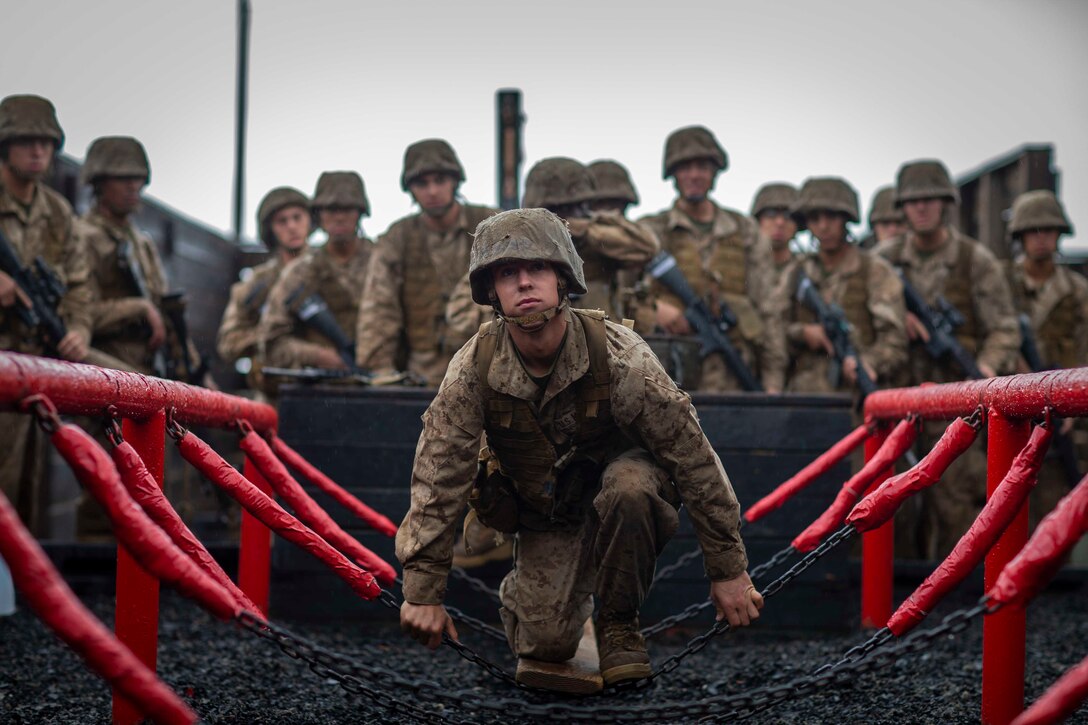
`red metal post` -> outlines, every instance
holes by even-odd
[[[983,671],[981,721],[986,725],[1007,725],[1023,710],[1026,637],[1026,611],[1019,607],[1006,607],[995,614],[987,616],[983,623]],[[987,493],[992,494],[1007,472],[1013,460],[1030,438],[1030,423],[1025,420],[1012,420],[992,409],[988,412]],[[1026,503],[986,557],[984,580],[986,591],[992,587],[1004,566],[1022,549],[1028,538],[1028,507]]]
[[[238,586],[267,617],[269,609],[271,531],[255,517],[243,510],[241,523]],[[274,497],[274,492],[253,463],[246,457],[243,471],[243,475],[269,496]]]
[[[892,613],[894,553],[894,521],[889,521],[884,525],[863,534],[861,623],[862,627],[878,629],[885,626]],[[874,456],[889,435],[888,428],[882,428],[865,441],[865,457],[867,461]],[[892,467],[878,474],[868,490],[873,490],[891,475]]]
[[[116,580],[116,599],[115,630],[117,638],[131,650],[135,656],[152,671],[156,669],[159,602],[159,581],[139,566],[124,547],[119,545]],[[159,486],[163,485],[165,446],[165,413],[161,410],[142,421],[123,419],[122,432],[124,437],[140,455]],[[144,720],[144,714],[115,690],[113,694],[112,721],[115,725],[134,725]]]

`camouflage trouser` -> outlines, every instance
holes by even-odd
[[[24,524],[36,535],[42,535],[44,523],[44,512],[41,505],[41,494],[44,471],[45,449],[45,434],[37,427],[34,417],[28,414],[4,412],[0,414],[0,483],[0,490],[16,509]]]
[[[652,583],[657,558],[678,527],[679,496],[664,470],[655,464],[644,450],[631,450],[618,457],[605,468],[600,487],[583,527],[573,531],[519,531],[516,538],[514,567],[500,585],[501,614],[511,648],[516,656],[548,661],[565,661],[574,655],[586,620],[592,615],[595,594],[602,611],[623,615],[636,615]]]

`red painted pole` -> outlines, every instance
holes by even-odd
[[[983,624],[983,670],[981,720],[984,725],[1008,725],[1023,711],[1026,640],[1026,610],[1022,607],[1008,606],[985,618]],[[1012,420],[992,409],[988,413],[987,494],[992,494],[1010,468],[1011,462],[1027,442],[1030,434],[1029,421]],[[1002,569],[1022,549],[1028,538],[1028,507],[1026,502],[986,557],[984,581],[986,591],[993,587]]]
[[[261,611],[267,617],[269,610],[270,562],[272,532],[254,516],[243,509],[241,522],[238,583],[239,587]],[[246,457],[243,471],[243,475],[265,493],[274,498],[274,492],[253,463]]]
[[[116,597],[115,630],[117,638],[131,650],[135,656],[152,671],[156,670],[159,603],[159,581],[138,565],[127,549],[119,544],[116,580]],[[161,410],[142,421],[123,419],[122,435],[140,455],[160,488],[163,484],[165,447],[165,413]],[[112,705],[112,722],[116,725],[135,725],[144,719],[143,713],[114,690]]]
[[[892,613],[894,556],[894,523],[890,520],[885,524],[862,535],[862,583],[861,624],[863,628],[879,629],[885,626]],[[889,434],[888,428],[881,428],[865,441],[865,457],[867,461],[877,452]],[[892,471],[890,467],[877,476],[866,493],[872,491],[891,475]]]

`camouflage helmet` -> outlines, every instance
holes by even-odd
[[[1073,234],[1073,228],[1060,202],[1051,190],[1033,190],[1019,195],[1013,202],[1011,220],[1008,227],[1008,233],[1014,238],[1021,236],[1023,232],[1035,229],[1056,229],[1062,234]]]
[[[52,139],[56,150],[60,149],[64,142],[64,134],[59,124],[53,104],[47,99],[34,95],[12,95],[4,98],[0,103],[0,145],[18,138],[37,137],[44,137]]]
[[[503,212],[485,219],[477,226],[470,254],[469,270],[473,301],[482,305],[492,305],[489,293],[492,287],[489,268],[496,263],[507,260],[542,260],[552,263],[565,278],[568,292],[583,294],[587,291],[583,273],[583,264],[573,245],[569,230],[563,220],[548,210],[540,208],[523,208]]]
[[[798,189],[791,184],[777,182],[765,184],[759,188],[753,200],[750,215],[757,218],[760,213],[768,209],[792,209],[797,203],[799,199]]]
[[[806,180],[801,188],[798,201],[794,209],[802,214],[806,215],[819,210],[825,210],[845,214],[849,222],[858,222],[860,218],[858,206],[858,198],[856,190],[846,181],[837,177],[814,177]]]
[[[639,198],[628,171],[624,166],[613,160],[599,160],[591,163],[587,167],[593,179],[596,190],[596,200],[620,200],[633,204],[639,204]]]
[[[359,208],[364,216],[369,216],[369,202],[365,192],[364,182],[358,173],[351,171],[328,171],[322,173],[318,180],[311,204],[314,210],[333,206]]]
[[[406,149],[401,180],[402,191],[407,192],[412,181],[426,173],[448,173],[456,176],[458,182],[463,182],[465,178],[464,170],[452,147],[443,139],[427,139],[412,144]]]
[[[663,178],[667,179],[673,175],[676,166],[683,162],[699,159],[709,159],[716,165],[719,171],[725,171],[728,167],[728,156],[711,132],[707,128],[700,126],[690,126],[673,131],[666,140],[663,164]]]
[[[566,204],[576,204],[591,201],[597,198],[593,178],[586,166],[573,159],[562,157],[554,157],[541,160],[533,166],[526,177],[522,208],[553,207]]]
[[[95,138],[89,147],[81,171],[81,181],[86,184],[92,184],[101,177],[141,177],[145,185],[150,182],[150,169],[147,154],[141,143],[134,138],[125,136]]]
[[[903,212],[895,205],[895,187],[890,185],[879,188],[872,199],[868,216],[868,223],[870,228],[879,223],[904,223]]]
[[[279,211],[290,206],[298,206],[310,213],[310,200],[300,191],[292,187],[278,187],[269,191],[262,199],[258,207],[257,216],[258,228],[261,241],[271,248],[277,243],[271,232],[271,219]]]
[[[898,171],[895,198],[896,207],[907,201],[934,198],[939,198],[958,204],[960,200],[959,193],[943,163],[938,160],[928,159],[909,162],[902,165]]]

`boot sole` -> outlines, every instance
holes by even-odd
[[[631,664],[619,665],[603,670],[601,674],[606,685],[611,686],[623,682],[631,680],[642,679],[650,676],[652,673],[649,663],[629,663]]]
[[[567,694],[586,695],[598,693],[603,689],[603,680],[600,672],[595,633],[591,618],[583,626],[583,634],[574,657],[564,662],[546,662],[523,657],[519,657],[515,678],[517,682],[529,686]]]

